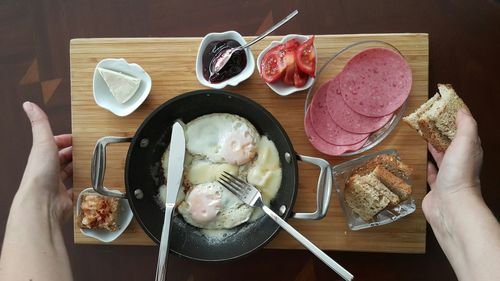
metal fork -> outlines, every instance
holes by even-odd
[[[253,207],[259,207],[263,209],[265,213],[296,239],[321,260],[345,280],[352,280],[354,276],[344,268],[327,255],[310,241],[264,204],[262,200],[262,196],[258,189],[244,181],[234,176],[227,172],[224,172],[219,179],[218,182],[238,197],[245,203]]]

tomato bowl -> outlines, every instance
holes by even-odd
[[[290,95],[290,94],[308,89],[313,85],[315,78],[311,76],[307,76],[307,80],[303,86],[297,87],[293,85],[289,85],[285,83],[281,78],[271,83],[266,81],[266,83],[273,91],[279,95],[284,96]],[[293,34],[284,36],[280,41],[274,41],[262,51],[259,55],[257,59],[257,68],[262,78],[261,65],[266,55],[270,50],[279,45],[283,44],[288,41],[292,39],[296,39],[299,43],[303,43],[310,38],[309,36]],[[314,59],[314,65],[316,65],[317,55]],[[315,69],[312,69],[313,73],[315,73]],[[316,54],[316,50],[314,46],[314,51]]]

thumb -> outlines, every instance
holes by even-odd
[[[43,143],[54,142],[53,134],[47,116],[42,109],[35,104],[30,102],[23,103],[23,108],[29,119],[31,123],[32,128],[33,140],[33,145]]]
[[[457,112],[456,121],[457,130],[456,133],[456,137],[459,137],[458,136],[467,138],[471,139],[475,139],[478,137],[478,133],[477,124],[475,120],[469,112],[463,109],[462,109]]]

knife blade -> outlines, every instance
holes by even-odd
[[[173,125],[169,151],[167,177],[167,184],[165,210],[165,215],[160,244],[156,275],[156,281],[165,281],[167,260],[168,255],[169,235],[171,227],[171,221],[173,212],[175,205],[178,192],[181,186],[181,182],[183,173],[185,152],[185,136],[183,127],[179,121]]]

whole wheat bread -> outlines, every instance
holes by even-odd
[[[403,121],[413,128],[439,151],[445,151],[450,144],[454,137],[456,132],[456,126],[455,121],[456,115],[459,109],[467,107],[461,98],[456,93],[450,84],[438,84],[439,93],[435,95],[414,112],[403,118]]]

